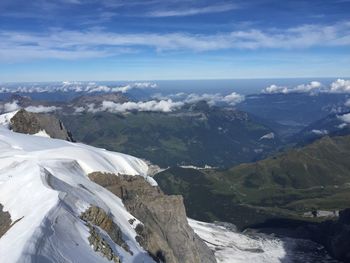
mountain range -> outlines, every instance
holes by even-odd
[[[185,204],[190,217],[206,221],[224,221],[233,223],[241,228],[252,227],[273,218],[287,218],[301,220],[318,220],[323,218],[317,217],[317,211],[329,211],[324,215],[335,216],[337,211],[350,206],[349,197],[350,178],[349,173],[350,135],[337,137],[324,137],[305,147],[288,150],[257,162],[241,164],[226,170],[210,169],[199,169],[175,167],[166,170],[156,175],[155,178],[162,189],[169,194],[183,194]],[[315,217],[311,215],[313,211],[316,211]],[[322,212],[318,214],[322,217]]]

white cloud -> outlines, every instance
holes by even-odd
[[[239,94],[235,92],[232,92],[232,93],[228,95],[223,97],[223,101],[226,102],[231,105],[235,105],[245,100],[244,96]]]
[[[350,124],[350,113],[345,114],[337,117],[346,123]]]
[[[243,101],[244,100],[244,96],[239,94],[235,92],[232,92],[231,94],[224,96],[218,93],[214,94],[206,94],[208,93],[200,94],[195,94],[193,93],[188,95],[184,100],[185,103],[195,103],[201,101],[205,101],[211,106],[215,105],[219,103],[227,103],[233,106]]]
[[[275,85],[276,84],[273,84],[269,86],[262,90],[262,93],[270,94],[281,93],[287,94],[288,92],[288,87]]]
[[[238,6],[233,4],[222,4],[220,5],[210,6],[191,8],[184,9],[170,10],[158,10],[150,12],[146,15],[153,17],[162,17],[181,16],[188,16],[201,14],[212,13],[216,13],[229,11],[238,8]]]
[[[90,103],[92,104],[88,104],[87,107],[87,111],[93,113],[95,113],[103,110],[100,110],[102,109],[96,108],[94,103]]]
[[[282,94],[295,93],[307,93],[312,92],[318,90],[322,87],[322,84],[320,82],[316,81],[313,81],[307,84],[303,84],[293,87],[279,86],[274,84],[269,86],[262,90],[262,93],[271,94],[284,93]]]
[[[170,94],[164,95],[161,93],[157,93],[152,95],[153,100],[154,99],[161,100],[166,100],[170,99],[178,101],[182,101],[186,99],[189,94],[188,94],[184,92],[180,92],[175,94]]]
[[[100,107],[96,108],[94,104],[88,105],[87,110],[89,112],[96,113],[94,112],[106,111],[114,113],[121,113],[131,111],[137,111],[160,112],[171,112],[180,108],[185,104],[182,102],[175,102],[169,99],[165,100],[158,101],[154,100],[143,102],[133,102],[119,103],[115,103],[111,101],[104,101]]]
[[[135,82],[137,83],[133,83],[120,87],[111,88],[113,92],[120,92],[125,93],[131,90],[132,89],[143,89],[156,88],[157,86],[157,84],[148,82]]]
[[[131,53],[141,47],[149,47],[158,51],[181,50],[187,50],[199,52],[226,49],[295,49],[317,47],[350,46],[350,23],[343,22],[330,25],[315,24],[283,29],[269,28],[262,30],[253,28],[213,34],[195,34],[179,32],[159,34],[155,33],[147,33],[121,34],[104,31],[98,28],[76,31],[72,31],[56,29],[43,33],[34,33],[15,31],[0,31],[0,55],[1,61],[6,61],[40,59],[77,59],[115,56],[122,53]]]
[[[77,113],[81,113],[85,111],[85,108],[83,107],[74,107],[74,112]]]
[[[129,83],[125,85],[117,86],[112,86],[100,85],[96,83],[92,82],[85,83],[83,82],[73,82],[65,81],[57,84],[42,85],[28,84],[24,86],[19,85],[15,86],[6,86],[0,87],[0,93],[41,93],[46,92],[50,93],[55,92],[84,92],[88,93],[99,92],[120,92],[124,93],[133,89],[141,89],[156,88],[158,84],[150,82],[141,82]]]
[[[198,94],[192,93],[187,96],[184,101],[186,103],[190,103],[190,104],[199,102],[200,101],[205,101],[211,106],[215,105],[217,102],[222,100],[222,95],[218,93],[216,94],[208,94],[206,93],[202,94]]]
[[[36,106],[29,106],[24,109],[29,112],[40,113],[47,113],[55,111],[61,109],[60,107],[52,106],[47,106],[40,105]]]
[[[281,93],[287,94],[289,90],[288,87],[275,85],[276,84],[273,84],[269,86],[262,90],[262,93],[270,94]]]
[[[346,123],[342,123],[337,126],[339,129],[342,129],[346,127],[347,126],[349,125]]]
[[[4,112],[8,112],[15,111],[20,109],[20,106],[18,105],[18,101],[14,100],[16,101],[9,102],[4,104],[3,106],[3,110]]]
[[[303,84],[299,85],[296,87],[294,89],[295,92],[310,92],[316,89],[317,89],[321,88],[322,84],[320,82],[316,81],[313,81],[308,84]]]
[[[311,132],[317,135],[324,136],[322,135],[327,135],[328,133],[328,131],[327,130],[323,130],[313,129]]]
[[[338,79],[336,81],[331,84],[329,92],[332,93],[350,93],[350,80]]]
[[[350,99],[348,99],[345,103],[344,105],[347,107],[350,107]]]

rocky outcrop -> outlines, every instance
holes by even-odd
[[[0,203],[0,238],[10,229],[11,225],[11,217],[9,213],[3,211],[3,207]]]
[[[104,230],[110,237],[113,241],[115,243],[126,250],[127,252],[132,253],[122,237],[122,232],[120,228],[115,224],[110,216],[108,216],[106,212],[102,209],[96,206],[91,206],[85,211],[80,215],[80,218],[87,223],[90,227],[90,232],[94,230],[95,226],[97,226]],[[96,241],[96,238],[93,239],[97,242],[97,244],[101,241],[99,240]]]
[[[343,262],[350,263],[350,209],[346,209],[339,212],[339,219],[336,221],[328,221],[317,224],[310,225],[303,229],[303,231],[307,231],[309,234],[309,238],[325,246],[325,247],[331,254],[335,258]]]
[[[151,186],[144,178],[137,176],[130,176],[101,173],[91,173],[88,178],[106,188],[122,199],[124,204],[130,213],[144,223],[137,225],[135,229],[138,234],[137,240],[150,254],[157,262],[177,263],[209,263],[216,262],[214,255],[201,239],[195,234],[193,230],[188,224],[182,196],[167,196],[157,187]]]
[[[70,141],[74,141],[74,140],[70,132],[66,130],[66,129],[61,121],[52,115],[43,114],[28,112],[23,109],[17,112],[11,119],[10,127],[13,131],[21,133],[30,134],[35,134],[43,130],[52,138],[60,139]]]
[[[119,263],[121,262],[119,257],[115,254],[110,246],[107,241],[103,238],[102,238],[97,229],[97,228],[89,224],[88,226],[90,235],[88,239],[91,246],[93,247],[94,251],[101,253],[101,254],[109,260],[114,262],[115,263]]]

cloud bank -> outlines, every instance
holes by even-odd
[[[346,113],[348,114],[345,114],[337,117],[340,119],[345,122],[345,123],[350,124],[350,113]]]
[[[178,101],[191,104],[196,103],[200,101],[205,101],[211,106],[213,106],[221,103],[225,103],[230,105],[233,106],[243,101],[244,101],[245,97],[235,92],[231,92],[233,93],[227,95],[223,95],[219,93],[211,94],[206,93],[202,94],[190,93],[192,94],[187,94],[183,92],[179,92],[181,93],[165,95],[158,94],[154,95],[155,98],[160,99],[172,99]]]
[[[336,81],[331,84],[329,92],[334,93],[350,93],[350,80],[338,79]]]
[[[307,84],[302,84],[295,87],[293,87],[279,86],[274,84],[269,86],[262,90],[262,93],[269,94],[276,94],[280,93],[284,94],[293,93],[308,93],[319,89],[323,86],[322,85],[320,82],[316,81],[313,81]]]
[[[19,101],[15,100],[11,102],[8,102],[0,106],[1,110],[4,112],[10,112],[15,111],[20,109],[20,105],[19,107],[18,102]]]
[[[311,132],[317,135],[322,136],[329,134],[328,133],[328,131],[326,130],[321,130],[313,129]]]
[[[25,108],[26,111],[36,113],[47,113],[56,111],[61,109],[61,107],[51,106],[37,105],[39,106],[29,106]],[[5,103],[0,105],[0,110],[3,112],[10,112],[18,110],[22,108],[18,103],[17,99],[16,101],[15,99],[14,101]]]
[[[146,16],[157,17],[162,17],[183,16],[189,16],[203,14],[212,13],[216,13],[225,12],[239,8],[239,6],[235,4],[222,4],[218,5],[214,5],[199,7],[193,7],[185,9],[161,10],[157,10],[147,13]]]
[[[156,51],[169,51],[176,50],[201,52],[218,50],[239,49],[253,50],[260,49],[302,49],[314,47],[350,47],[350,22],[340,22],[331,25],[309,24],[284,29],[270,28],[263,30],[255,28],[208,34],[199,34],[179,32],[165,33],[128,33],[124,34],[104,31],[100,28],[93,28],[77,31],[57,29],[52,29],[46,32],[38,33],[4,30],[0,31],[0,61],[10,61],[40,59],[61,59],[66,60],[90,58],[112,57],[120,54],[138,51],[142,48],[151,48]],[[157,15],[176,15],[176,13],[161,13]],[[194,12],[189,9],[189,13]]]
[[[153,100],[145,101],[133,102],[117,103],[110,101],[103,101],[101,105],[98,106],[93,103],[89,104],[84,107],[75,107],[73,112],[77,113],[88,112],[93,113],[105,111],[115,113],[120,113],[136,111],[153,112],[172,112],[181,108],[186,104],[191,104],[196,103],[200,101],[205,101],[211,106],[213,106],[220,103],[224,103],[232,106],[243,101],[245,97],[235,92],[232,93],[225,96],[218,94],[195,94],[193,93],[188,95],[185,93],[169,94],[171,95],[164,96],[160,94],[155,95]]]
[[[56,111],[61,109],[60,107],[52,106],[47,106],[39,105],[37,106],[29,106],[25,108],[26,111],[36,113],[47,113]]]
[[[161,101],[152,100],[144,102],[133,102],[117,103],[110,101],[103,101],[101,106],[98,107],[94,104],[89,104],[86,108],[78,107],[80,108],[75,108],[75,112],[78,113],[85,111],[93,113],[105,111],[113,113],[120,113],[136,111],[151,112],[171,112],[175,110],[179,109],[185,104],[182,102],[175,102],[170,99],[166,100],[159,100]]]
[[[294,87],[280,86],[273,84],[267,87],[262,90],[262,93],[269,94],[278,94],[301,93],[315,93],[319,92],[328,93],[350,93],[350,80],[338,79],[336,81],[332,82],[329,86],[325,86],[321,83],[317,81],[313,81],[307,84],[302,84]],[[350,101],[349,104],[350,106]]]
[[[29,84],[7,85],[3,85],[0,89],[0,93],[44,93],[63,92],[92,93],[105,92],[103,93],[120,92],[125,93],[133,89],[149,89],[158,87],[156,83],[148,82],[136,82],[118,86],[102,85],[92,82],[84,83],[86,82],[72,82],[64,81],[66,82],[49,84],[45,85],[41,84]]]

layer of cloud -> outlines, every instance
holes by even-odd
[[[242,30],[212,34],[198,34],[178,32],[161,34],[159,33],[147,33],[123,34],[108,32],[95,28],[86,30],[72,31],[56,29],[42,34],[35,33],[12,31],[0,31],[0,57],[1,61],[27,60],[36,59],[74,59],[104,57],[108,57],[115,56],[121,53],[129,53],[134,51],[143,47],[152,48],[158,51],[181,50],[186,50],[199,52],[216,50],[231,49],[289,49],[319,47],[350,46],[350,22],[343,22],[330,25],[319,25],[315,24],[289,28],[281,30],[274,28],[264,30],[252,28],[246,30]]]
[[[8,102],[0,106],[1,110],[4,112],[10,112],[15,111],[20,109],[20,106],[18,105],[18,101],[14,100],[16,101]]]
[[[59,92],[77,92],[92,93],[103,92],[107,93],[116,92],[120,92],[125,93],[133,89],[149,89],[158,87],[156,83],[148,82],[137,82],[119,86],[100,85],[96,83],[92,82],[85,83],[81,82],[71,82],[65,81],[65,82],[54,84],[39,85],[35,84],[21,84],[8,86],[4,86],[0,87],[0,93],[41,93],[48,92],[46,93]]]
[[[115,103],[111,101],[103,101],[101,106],[97,107],[93,104],[89,104],[86,108],[78,107],[80,108],[75,108],[75,112],[78,113],[85,111],[93,113],[104,111],[115,113],[120,113],[136,111],[151,112],[171,112],[181,108],[185,104],[182,102],[175,102],[170,99],[166,100],[162,100],[158,101],[156,100],[152,100],[144,102],[133,102],[119,103]]]
[[[343,129],[349,125],[346,123],[342,123],[337,126],[339,129]]]
[[[165,95],[158,94],[154,95],[155,98],[160,99],[171,99],[182,102],[191,104],[196,103],[200,101],[205,101],[211,106],[213,106],[221,103],[225,103],[230,105],[233,106],[243,101],[244,101],[245,97],[235,92],[231,92],[233,93],[227,95],[223,95],[219,93],[211,94],[206,93],[202,94],[190,93],[192,94],[187,94],[183,92],[180,92],[180,93]]]
[[[338,79],[336,81],[331,84],[329,92],[334,93],[350,93],[350,80]]]
[[[25,108],[26,111],[36,113],[47,113],[56,111],[61,109],[60,107],[52,106],[47,106],[39,105],[37,106],[29,106]]]
[[[321,83],[317,81],[313,81],[307,84],[303,84],[293,87],[281,86],[273,84],[267,87],[262,90],[262,93],[269,94],[278,94],[301,93],[314,93],[318,92],[329,93],[350,93],[350,80],[341,79],[337,79],[328,86],[325,86]],[[347,103],[347,106],[350,106],[350,99]]]
[[[329,134],[328,133],[328,131],[327,130],[323,130],[313,129],[311,132],[315,134],[321,136]]]
[[[225,12],[239,8],[239,6],[234,4],[223,4],[219,5],[213,5],[201,7],[195,7],[184,9],[162,10],[158,10],[152,11],[146,14],[147,16],[156,17],[162,17],[183,16],[189,16],[202,14],[215,13]]]
[[[323,86],[322,85],[320,82],[316,81],[313,81],[307,84],[302,84],[295,87],[293,87],[279,86],[274,84],[269,86],[262,90],[262,93],[270,94],[281,93],[285,94],[292,93],[308,93],[319,89]]]
[[[338,118],[346,123],[350,124],[350,113],[345,114],[340,116],[338,116]]]

